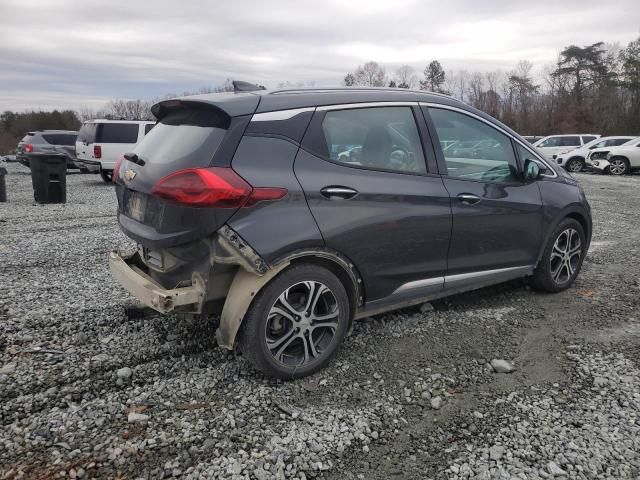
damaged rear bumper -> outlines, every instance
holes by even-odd
[[[113,276],[124,288],[145,305],[161,313],[169,313],[175,311],[186,313],[201,313],[206,291],[204,284],[197,275],[192,276],[192,285],[173,289],[166,289],[157,283],[138,267],[135,261],[137,254],[124,255],[117,251],[111,251],[109,258],[110,270]]]

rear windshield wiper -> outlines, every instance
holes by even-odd
[[[124,154],[124,158],[140,166],[144,166],[146,162],[136,154],[131,152]]]

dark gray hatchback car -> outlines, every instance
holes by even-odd
[[[406,90],[343,88],[339,89],[262,91],[194,96],[160,102],[152,108],[159,123],[114,169],[120,226],[139,246],[134,253],[111,252],[111,272],[136,298],[157,311],[203,315],[220,314],[216,340],[223,348],[238,348],[264,373],[283,378],[305,377],[325,365],[336,352],[355,319],[518,278],[530,276],[533,286],[552,293],[568,288],[577,276],[590,243],[592,225],[589,205],[576,179],[542,159],[525,139],[491,117],[447,96]]]

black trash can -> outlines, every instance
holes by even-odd
[[[5,176],[7,175],[7,171],[4,167],[0,167],[0,202],[6,202],[7,200],[6,183]]]
[[[33,190],[34,188],[34,198],[37,203],[45,204],[52,203],[66,203],[66,179],[67,161],[66,156],[59,154],[28,154],[30,164]]]

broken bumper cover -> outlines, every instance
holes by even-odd
[[[599,158],[599,159],[592,160],[588,160],[586,163],[586,167],[593,170],[603,172],[608,168],[610,164],[608,160]]]
[[[139,268],[135,264],[133,260],[137,254],[124,255],[112,250],[109,257],[109,265],[112,276],[130,293],[145,305],[161,313],[169,313],[175,311],[190,313],[201,313],[205,293],[203,284],[194,276],[191,286],[172,289],[165,289],[154,281]]]

